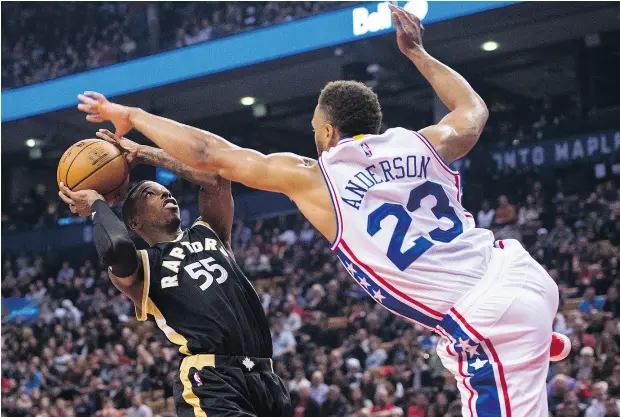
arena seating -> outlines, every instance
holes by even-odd
[[[92,3],[72,2],[52,5],[17,2],[2,6],[2,89],[19,87],[121,62],[159,52],[191,45],[292,20],[335,9],[352,2],[205,2],[201,3],[185,2],[102,2]],[[78,13],[82,18],[76,21],[71,17]]]
[[[388,402],[411,416],[458,416],[458,396],[451,376],[445,373],[433,349],[437,338],[379,308],[354,285],[316,232],[299,233],[304,220],[297,214],[283,217],[236,224],[234,238],[237,260],[254,282],[271,322],[281,321],[297,340],[296,353],[276,358],[276,370],[290,385],[294,399],[299,379],[315,380],[314,390],[323,383],[340,387],[349,416],[369,416],[367,409],[382,388],[388,391]],[[138,323],[132,318],[132,305],[114,289],[93,258],[62,267],[62,259],[49,259],[30,253],[15,257],[3,256],[2,297],[26,297],[40,309],[36,324],[8,322],[3,324],[3,411],[8,417],[29,415],[50,416],[71,409],[67,415],[125,415],[134,394],[141,393],[142,401],[155,415],[174,416],[171,385],[176,370],[172,365],[177,354],[152,322]],[[527,246],[561,287],[562,306],[556,321],[556,330],[570,335],[574,348],[568,360],[552,365],[549,377],[549,402],[554,416],[564,416],[564,410],[576,406],[583,412],[599,410],[603,387],[609,397],[620,395],[620,368],[617,363],[620,352],[620,301],[612,299],[620,278],[617,266],[620,244],[620,203],[617,184],[607,182],[558,199],[558,191],[523,181],[507,203],[516,205],[515,217],[491,226],[495,233],[509,239],[511,233],[527,230],[534,221],[538,229]],[[582,217],[563,224],[556,219],[564,202],[595,193],[597,203],[589,205]],[[590,307],[588,288],[595,289],[593,305],[602,306],[602,313]],[[518,194],[537,196],[527,205],[513,197]],[[570,381],[568,387],[557,381]]]

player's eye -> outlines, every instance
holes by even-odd
[[[148,196],[153,196],[154,194],[153,192],[149,191],[147,191],[146,194]]]

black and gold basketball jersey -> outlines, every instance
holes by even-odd
[[[268,358],[272,357],[272,342],[269,326],[257,293],[217,236],[206,223],[198,220],[175,241],[157,244],[146,250],[139,251],[142,258],[144,279],[144,291],[141,305],[135,307],[138,320],[145,321],[148,313],[153,316],[157,325],[171,342],[180,346],[179,351],[187,355],[202,353],[261,357]]]

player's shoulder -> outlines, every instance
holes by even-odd
[[[420,135],[417,131],[409,129],[402,127],[393,127],[388,129],[387,129],[381,134],[376,136],[387,138],[400,137],[404,137],[409,139],[413,136]]]
[[[221,240],[219,236],[211,226],[208,222],[205,221],[199,216],[189,228],[185,230],[188,239],[194,239],[195,235],[201,238],[214,238],[218,240]]]

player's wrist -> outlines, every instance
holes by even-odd
[[[415,64],[424,60],[426,60],[430,58],[430,56],[426,50],[421,45],[413,49],[408,50],[406,54],[407,57]]]
[[[137,164],[146,164],[148,160],[148,156],[155,150],[155,148],[145,145],[137,145],[135,149],[135,159]]]
[[[127,109],[126,117],[128,122],[130,123],[132,128],[136,127],[135,126],[135,121],[137,117],[139,117],[140,113],[144,113],[145,112],[141,109],[137,107],[126,107]]]
[[[99,203],[97,202],[101,202],[107,206],[108,206],[108,204],[102,195],[98,193],[96,193],[91,196],[93,197],[89,197],[88,203],[91,208],[97,210],[95,206]]]

